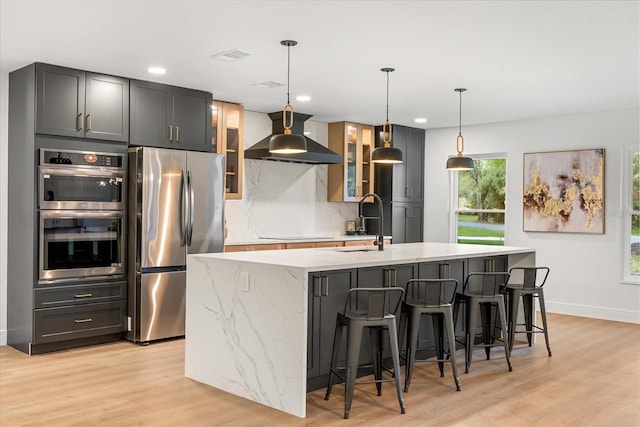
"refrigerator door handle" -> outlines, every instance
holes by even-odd
[[[185,172],[183,169],[181,172],[182,176],[181,183],[181,222],[182,231],[181,240],[181,246],[186,246],[188,233],[188,223],[190,215],[189,210],[188,197],[189,199],[188,190],[188,183],[185,177]]]
[[[194,220],[194,213],[195,209],[194,206],[194,202],[195,196],[192,182],[192,178],[190,170],[187,170],[187,179],[189,199],[189,222],[188,235],[187,246],[190,246],[192,241]]]

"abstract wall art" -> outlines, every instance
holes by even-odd
[[[586,149],[581,150],[531,153],[524,153],[523,226],[524,231],[603,234],[605,221],[604,214],[604,149]]]

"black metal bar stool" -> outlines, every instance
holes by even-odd
[[[467,274],[462,293],[456,293],[454,312],[454,322],[457,322],[460,305],[464,303],[466,316],[465,327],[465,373],[469,372],[474,346],[480,346],[485,348],[486,358],[490,360],[490,349],[497,345],[504,345],[506,358],[509,370],[512,371],[510,355],[509,335],[505,326],[500,328],[501,336],[497,336],[495,332],[498,328],[491,328],[493,308],[497,306],[498,317],[495,321],[500,321],[500,325],[507,325],[504,294],[500,292],[509,280],[509,272],[491,272],[477,273]],[[477,318],[480,312],[482,326],[483,344],[475,345],[475,333]],[[500,344],[495,344],[496,339],[503,342]]]
[[[428,362],[437,362],[439,366],[441,377],[444,376],[444,362],[450,362],[457,391],[461,391],[457,370],[455,354],[455,337],[452,304],[457,292],[458,284],[457,279],[413,279],[408,281],[404,300],[402,305],[401,324],[406,324],[407,331],[405,381],[404,392],[408,392],[409,386],[413,372],[418,344],[419,327],[423,315],[431,315],[432,320],[436,353],[436,359]],[[446,330],[448,346],[448,351],[444,352],[444,330]],[[445,360],[445,352],[449,358]],[[404,333],[404,326],[400,332]]]
[[[544,333],[548,356],[552,355],[549,342],[543,287],[551,270],[547,267],[514,267],[509,270],[512,279],[517,280],[517,282],[507,284],[505,290],[507,294],[509,310],[508,311],[509,333],[510,350],[513,349],[515,333],[527,333],[528,346],[532,346],[532,338],[534,333]],[[534,324],[535,308],[533,302],[534,297],[538,298],[542,322],[542,328]],[[519,303],[522,298],[524,313],[524,323],[517,324],[517,318],[519,307]],[[517,326],[525,326],[524,330],[517,331]]]
[[[402,414],[406,413],[401,385],[397,327],[396,326],[396,314],[402,301],[404,290],[399,287],[385,287],[381,288],[352,288],[347,295],[343,312],[338,313],[332,353],[331,367],[325,400],[328,400],[334,383],[334,377],[338,377],[345,382],[345,400],[344,419],[348,418],[352,402],[357,373],[362,334],[365,328],[369,328],[371,335],[372,347],[374,347],[373,358],[374,378],[371,382],[376,383],[378,395],[381,396],[381,382],[390,381],[395,381],[398,398]],[[382,379],[382,334],[384,330],[388,331],[393,362],[393,379]],[[347,350],[346,367],[339,369],[346,370],[346,377],[341,376],[336,365],[339,353],[343,327],[347,327]]]

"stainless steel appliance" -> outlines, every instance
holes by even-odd
[[[150,341],[184,335],[185,315],[186,259],[187,253],[202,253],[221,252],[223,248],[224,165],[224,156],[216,154],[144,147],[129,148],[129,260],[128,264],[129,290],[129,331],[126,337],[132,341],[145,343]]]
[[[124,278],[124,218],[123,185],[125,156],[121,154],[49,149],[43,148],[40,153],[38,196],[39,217],[38,284],[53,284],[65,282],[83,282]]]

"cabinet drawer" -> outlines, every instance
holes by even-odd
[[[49,287],[35,290],[35,299],[34,303],[36,309],[60,306],[76,305],[103,302],[121,300],[126,299],[127,291],[127,282],[124,281],[120,282],[109,282],[87,285],[78,285]]]
[[[90,304],[75,306],[34,310],[34,343],[37,344],[116,333],[125,331],[126,307],[126,300],[117,302],[110,302]]]

